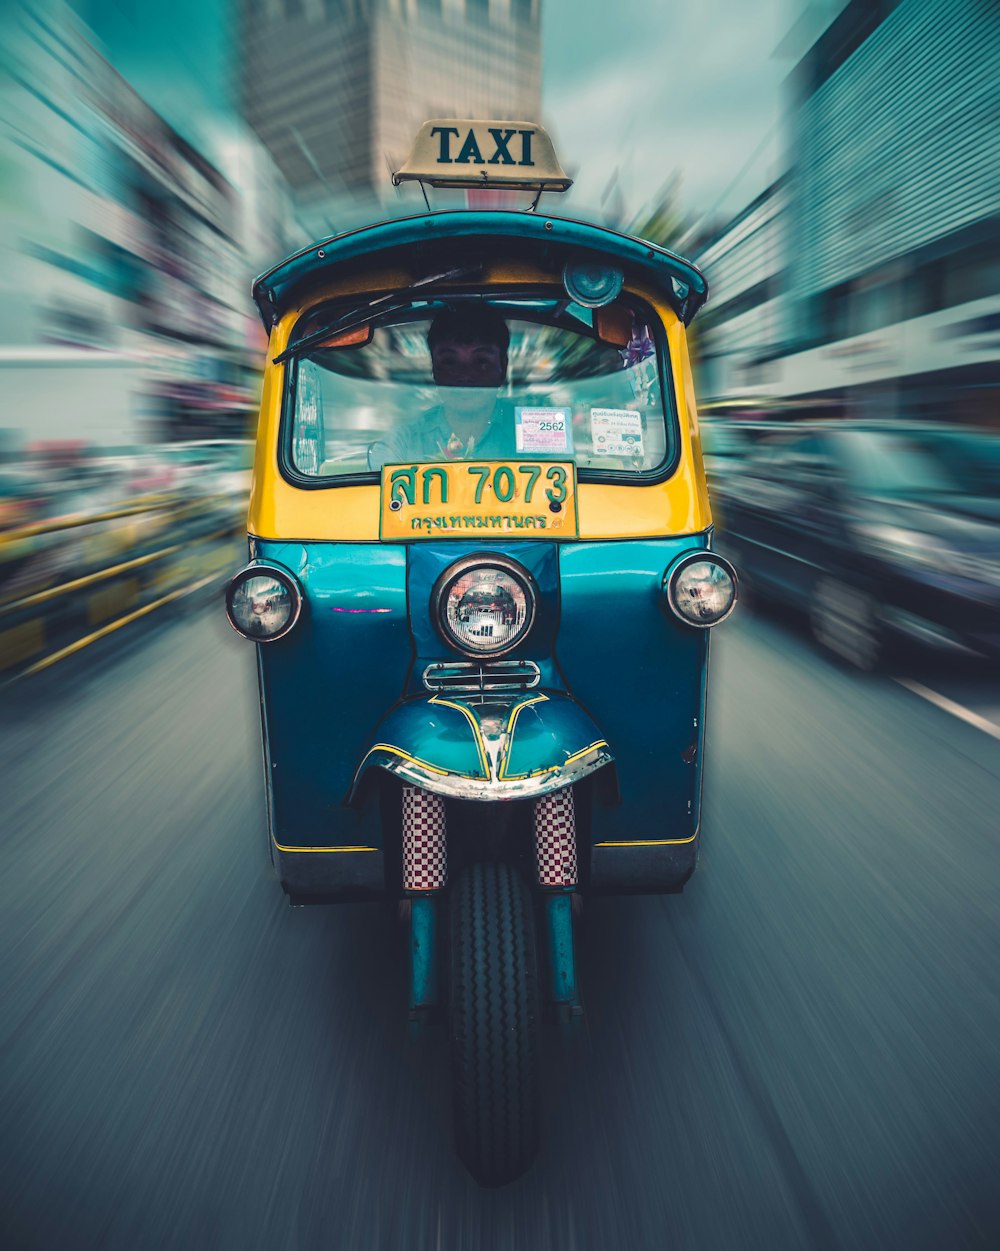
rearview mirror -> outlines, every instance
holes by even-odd
[[[351,348],[366,345],[371,342],[374,334],[374,322],[369,322],[333,335],[316,345],[317,349]]]
[[[621,349],[626,348],[631,341],[633,329],[633,317],[630,309],[620,306],[609,305],[593,309],[593,323],[596,335],[600,341]]]

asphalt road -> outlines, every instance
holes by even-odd
[[[401,938],[378,907],[289,910],[269,870],[263,814],[252,653],[215,614],[196,613],[7,695],[0,734],[6,855],[1,882],[0,1244],[10,1248],[227,1248],[524,1249],[963,1248],[1000,1246],[1000,1126],[997,869],[1000,858],[1000,742],[891,681],[848,676],[817,657],[805,641],[749,616],[721,627],[715,644],[704,848],[699,871],[684,897],[599,901],[589,906],[581,945],[589,1028],[573,1047],[550,1042],[544,1150],[530,1175],[502,1191],[480,1191],[451,1154],[447,1074],[441,1038],[413,1047],[403,1029],[405,986]]]

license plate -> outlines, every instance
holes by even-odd
[[[452,462],[417,465],[384,465],[382,472],[381,499],[381,538],[386,541],[408,541],[431,538],[576,538],[578,531],[575,468],[573,461]]]

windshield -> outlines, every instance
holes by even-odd
[[[640,301],[624,296],[606,309],[590,310],[562,298],[501,296],[488,299],[416,300],[377,315],[371,331],[353,329],[302,353],[289,367],[284,456],[293,473],[312,479],[334,480],[377,472],[386,464],[521,458],[573,461],[587,475],[635,476],[660,471],[672,460],[675,444],[672,398],[661,374],[656,344],[665,342],[654,313]],[[296,326],[297,340],[350,313],[343,306],[318,310]]]
[[[957,465],[947,463],[939,454],[931,438],[914,432],[856,432],[842,432],[845,460],[849,477],[861,491],[879,495],[899,496],[955,493],[966,489]]]

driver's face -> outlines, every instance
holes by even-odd
[[[504,382],[507,362],[505,354],[497,344],[482,342],[462,343],[451,340],[442,340],[432,350],[432,367],[434,380],[441,387],[498,388]]]

